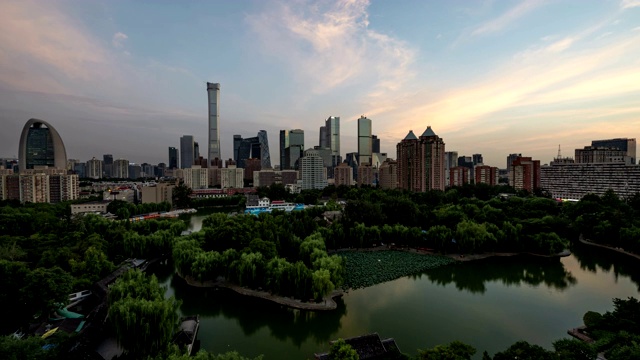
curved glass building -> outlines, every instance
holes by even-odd
[[[59,134],[54,127],[45,121],[31,118],[25,125],[21,134],[19,146],[19,170],[33,169],[40,166],[46,166],[53,168],[65,169],[67,161],[66,150]]]

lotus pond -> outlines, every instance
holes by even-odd
[[[350,288],[355,289],[367,287],[393,280],[406,276],[421,273],[427,270],[455,263],[456,261],[446,256],[425,254],[419,254],[402,251],[392,250],[386,250],[384,251],[367,251],[361,252],[353,251],[341,252],[340,255],[344,257],[346,261],[346,278],[344,286],[346,289]]]

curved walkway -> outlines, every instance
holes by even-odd
[[[594,246],[607,249],[621,253],[633,257],[637,259],[640,259],[640,255],[628,252],[622,249],[596,243],[586,240],[580,234],[579,239],[579,241],[584,244],[592,246]]]
[[[304,310],[322,311],[325,310],[334,310],[337,308],[337,304],[333,298],[343,296],[343,290],[335,290],[323,298],[324,302],[314,303],[309,303],[296,299],[274,295],[266,291],[255,290],[243,287],[226,281],[220,278],[216,281],[199,281],[190,276],[183,277],[180,273],[176,273],[190,285],[196,287],[201,287],[205,288],[218,287],[226,288],[234,291],[242,295],[260,298],[293,308]]]

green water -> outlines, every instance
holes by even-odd
[[[368,288],[350,291],[338,303],[338,310],[330,312],[308,312],[289,309],[261,300],[241,296],[226,290],[192,288],[174,275],[170,267],[155,269],[161,281],[168,285],[167,295],[174,295],[183,302],[180,311],[184,314],[201,314],[200,340],[202,348],[215,352],[236,350],[247,356],[265,355],[265,359],[300,359],[313,358],[313,353],[327,350],[329,340],[377,332],[383,337],[394,337],[403,352],[414,354],[419,349],[459,339],[479,349],[478,359],[484,349],[493,354],[522,339],[549,348],[554,340],[567,336],[565,330],[582,324],[582,315],[589,310],[603,312],[612,309],[612,298],[638,297],[640,280],[639,261],[623,255],[586,247],[573,248],[573,255],[560,259],[548,259],[529,257],[495,258],[444,267]],[[197,230],[201,218],[192,217],[192,230]]]

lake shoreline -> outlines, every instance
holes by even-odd
[[[194,287],[207,288],[224,288],[229,289],[241,295],[253,297],[266,300],[295,309],[317,311],[321,311],[336,310],[337,304],[334,298],[343,296],[344,292],[341,290],[334,290],[323,298],[323,302],[317,303],[307,303],[297,299],[272,294],[266,291],[254,290],[231,283],[221,278],[215,281],[211,280],[205,281],[199,281],[190,276],[182,276],[177,270],[176,273],[180,278],[184,279],[187,284]]]
[[[640,260],[640,255],[628,252],[620,248],[617,248],[605,245],[592,242],[584,239],[583,239],[581,235],[578,240],[583,244],[587,245],[592,246],[603,248],[617,252],[623,254],[633,257]]]

